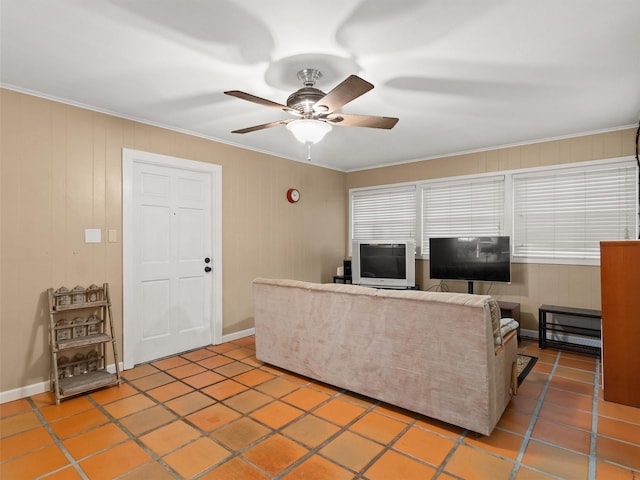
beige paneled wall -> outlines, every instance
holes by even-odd
[[[235,147],[11,91],[0,89],[1,151],[0,200],[0,393],[48,380],[47,306],[44,293],[47,288],[109,282],[120,351],[122,344],[122,189],[121,156],[124,147],[222,165],[223,177],[223,311],[225,335],[253,327],[251,280],[256,276],[283,277],[328,283],[345,253],[347,188],[615,157],[634,154],[634,129],[456,156],[346,174],[241,149]],[[538,304],[555,303],[598,309],[600,300],[598,267],[514,264],[512,285],[494,285],[490,293],[501,299],[521,302],[524,328],[536,329]],[[97,244],[84,244],[85,228],[101,228],[104,242]],[[422,289],[431,286],[427,262],[419,261],[417,270]],[[285,200],[286,189],[293,187],[301,190],[301,202],[291,205]],[[108,229],[117,230],[117,243],[105,243]],[[465,292],[466,284],[451,282],[452,289]],[[484,285],[476,285],[476,291],[483,292]]]
[[[617,131],[525,145],[440,158],[375,169],[352,172],[347,175],[347,188],[355,188],[445,177],[534,167],[635,155],[635,130],[631,128]]]
[[[0,393],[48,380],[47,304],[44,293],[47,288],[109,282],[120,352],[122,345],[122,186],[121,163],[123,147],[191,159],[221,165],[223,178],[223,314],[225,335],[253,327],[251,280],[257,276],[284,277],[312,281],[330,281],[344,254],[346,189],[344,173],[266,155],[2,89],[0,93],[1,144],[0,243]],[[85,228],[102,228],[103,242],[99,244],[84,244]],[[301,190],[301,201],[293,205],[286,202],[285,193],[290,186]],[[108,228],[117,231],[117,243],[105,243]]]
[[[355,172],[347,173],[347,189],[370,186],[524,168],[635,155],[635,128],[617,131],[466,154]],[[493,284],[489,293],[497,299],[521,303],[521,319],[523,328],[537,331],[538,307],[542,304],[555,304],[585,308],[600,309],[600,267],[588,266],[513,263],[512,269],[512,284]],[[431,280],[428,275],[428,261],[418,260],[417,265],[417,279],[423,290],[435,286],[439,283]],[[446,282],[452,291],[467,292],[467,282]],[[488,284],[476,282],[474,288],[475,293],[487,293]]]
[[[239,150],[244,157],[245,167],[238,161],[223,169],[223,177],[230,187],[223,192],[223,245],[230,250],[225,251],[223,285],[225,292],[243,292],[242,295],[233,294],[239,301],[225,303],[225,333],[253,327],[253,312],[251,290],[251,280],[257,276],[305,279],[318,282],[331,281],[336,268],[342,262],[345,233],[343,215],[346,196],[343,173],[272,157],[267,161],[256,154]],[[287,189],[296,187],[301,193],[301,200],[295,204],[288,203],[285,197]]]

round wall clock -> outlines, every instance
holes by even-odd
[[[298,190],[294,188],[292,188],[288,190],[286,195],[287,199],[290,203],[297,203],[300,198],[300,194]]]

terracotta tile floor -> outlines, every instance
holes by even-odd
[[[490,437],[478,437],[462,429],[265,365],[255,359],[254,337],[246,337],[226,344],[204,348],[146,364],[124,372],[122,385],[62,402],[57,407],[50,392],[0,405],[0,479],[154,479],[191,478],[230,480],[301,479],[317,480],[506,479],[640,479],[640,409],[602,401],[599,385],[600,362],[591,357],[537,348],[537,344],[524,339],[519,350],[540,358]]]

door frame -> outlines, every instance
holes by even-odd
[[[211,323],[212,341],[214,345],[222,342],[223,319],[222,296],[222,166],[182,158],[123,148],[122,157],[122,260],[123,282],[123,360],[124,369],[133,368],[134,362],[132,352],[136,345],[133,341],[134,319],[130,318],[129,312],[133,311],[134,294],[133,287],[134,270],[133,257],[134,240],[133,215],[133,193],[132,186],[134,165],[140,163],[205,173],[211,175],[212,197],[212,252],[213,262]]]

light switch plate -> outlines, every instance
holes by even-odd
[[[101,229],[85,229],[85,243],[101,243]]]

